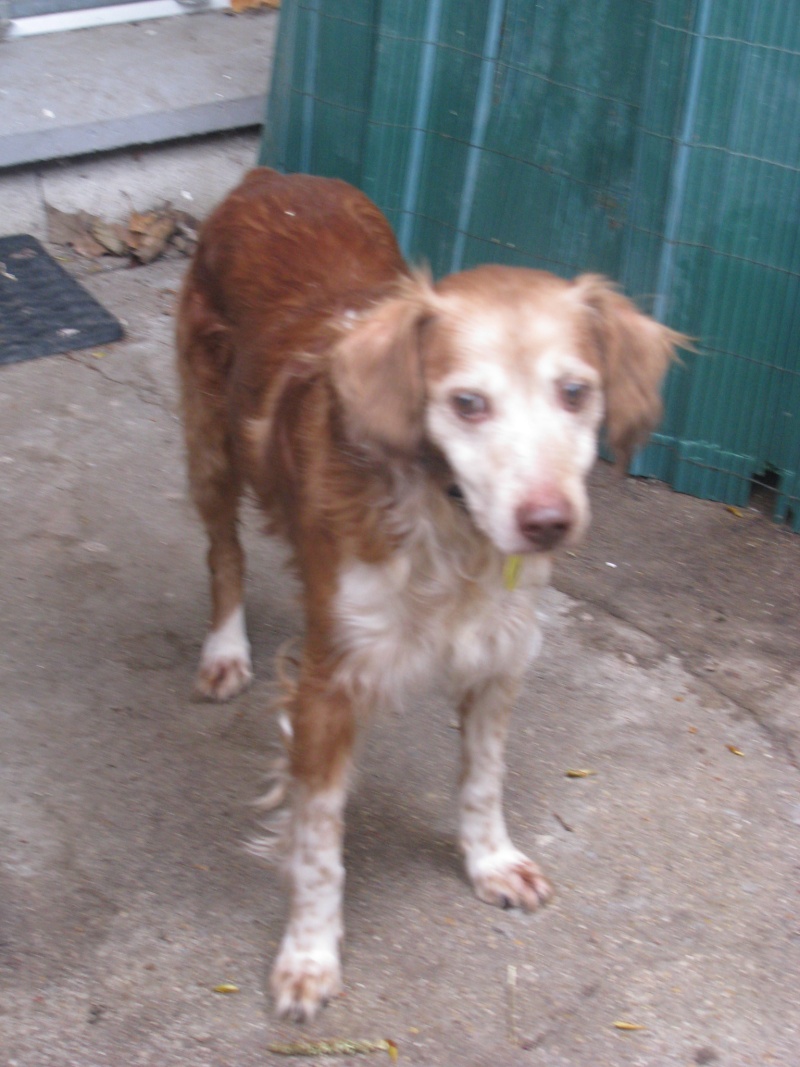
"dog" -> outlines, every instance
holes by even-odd
[[[223,700],[238,694],[252,678],[243,606],[244,557],[237,532],[237,504],[244,489],[252,491],[273,533],[287,541],[301,585],[306,628],[288,713],[290,918],[270,980],[278,1013],[302,1022],[341,989],[344,812],[357,734],[372,714],[433,673],[448,679],[459,711],[462,758],[459,792],[459,842],[474,892],[489,904],[533,910],[551,897],[551,886],[534,862],[513,845],[501,809],[508,718],[527,665],[540,647],[536,595],[548,581],[554,552],[579,540],[590,520],[586,484],[603,424],[609,445],[623,464],[660,418],[660,382],[682,336],[643,314],[604,277],[587,273],[569,281],[535,270],[486,264],[436,281],[406,265],[387,220],[365,195],[342,181],[259,169],[250,172],[204,224],[180,299],[177,342],[190,487],[208,535],[213,619],[202,649],[197,688],[204,697]]]

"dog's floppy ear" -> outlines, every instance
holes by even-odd
[[[422,438],[425,395],[422,353],[422,337],[425,324],[431,318],[430,287],[422,276],[403,281],[396,292],[347,322],[334,350],[332,368],[333,384],[342,404],[349,436],[357,442],[368,446],[377,444],[393,452],[410,453],[416,450]]]
[[[599,364],[605,395],[607,439],[619,466],[625,470],[636,447],[645,442],[662,416],[661,383],[678,346],[689,347],[689,339],[644,314],[607,279],[601,275],[583,274],[574,280],[577,295],[588,311],[590,335],[599,355]]]

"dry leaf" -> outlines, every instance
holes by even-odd
[[[743,757],[744,755],[743,751],[733,745],[728,745],[727,747],[731,753],[738,756]]]
[[[92,226],[102,221],[98,217],[83,211],[72,213],[62,211],[45,202],[48,230],[48,240],[55,244],[71,246],[79,254],[93,259],[106,254],[106,249],[92,234]]]
[[[284,1044],[269,1044],[268,1051],[278,1054],[289,1056],[317,1056],[348,1055],[381,1051],[387,1051],[393,1063],[398,1061],[398,1049],[396,1043],[388,1039],[370,1040],[329,1039],[316,1041],[301,1041]]]
[[[128,224],[130,232],[135,235],[143,235],[147,234],[159,217],[159,213],[155,211],[140,212],[133,210],[130,214]]]
[[[231,10],[236,13],[240,13],[246,10],[251,10],[263,7],[270,9],[276,9],[280,8],[281,0],[231,0]]]
[[[97,220],[90,225],[90,232],[93,238],[101,244],[105,250],[116,256],[127,256],[130,250],[128,239],[129,235],[127,229],[122,225],[106,222],[102,220]]]
[[[506,986],[508,1009],[508,1036],[511,1043],[515,1045],[519,1044],[516,1020],[516,992],[517,970],[515,965],[510,964],[507,968],[507,977]]]
[[[171,239],[172,245],[186,255],[192,255],[197,244],[200,226],[199,220],[187,212],[177,210],[172,213],[175,221],[175,231]]]
[[[586,778],[594,775],[598,772],[590,769],[568,769],[564,774],[569,778]]]
[[[83,211],[68,214],[45,203],[48,222],[48,239],[55,244],[70,246],[81,255],[94,258],[107,254],[118,256],[132,255],[143,264],[150,263],[163,253],[168,245],[188,256],[193,254],[197,243],[200,224],[197,218],[187,212],[174,209],[168,204],[161,208],[143,212],[132,211],[127,225],[110,222]]]
[[[647,1030],[644,1025],[619,1020],[614,1022],[614,1027],[620,1030],[627,1031],[638,1031]]]
[[[150,263],[163,252],[176,227],[174,216],[170,210],[160,212],[154,211],[144,213],[132,212],[129,221],[131,251],[135,258],[144,264]]]
[[[232,983],[228,982],[224,982],[214,987],[214,992],[222,994],[232,994],[240,992],[239,987]]]

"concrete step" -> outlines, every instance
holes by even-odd
[[[143,210],[168,200],[202,218],[256,160],[277,32],[277,14],[265,11],[233,16],[217,10],[159,20],[0,41],[0,234],[27,232],[45,240],[47,236],[45,202],[65,211],[87,210],[110,220],[124,220],[132,208]]]
[[[211,10],[156,20],[10,39],[0,43],[0,62],[3,74],[0,89],[0,169],[15,167],[258,125],[262,122],[274,51],[278,14],[263,10],[234,15],[226,11]]]
[[[223,134],[45,164],[41,164],[0,172],[0,234],[28,233],[45,242],[48,237],[46,204],[66,212],[87,211],[109,221],[126,221],[132,209],[144,211],[168,202],[200,218],[204,217],[256,162],[260,137],[258,130]]]

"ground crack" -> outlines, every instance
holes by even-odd
[[[158,392],[154,385],[148,385],[136,384],[129,381],[117,379],[110,375],[99,365],[81,358],[76,353],[66,353],[68,359],[77,364],[98,374],[104,381],[133,391],[136,396],[143,404],[156,407],[163,411],[169,411],[169,404]]]

